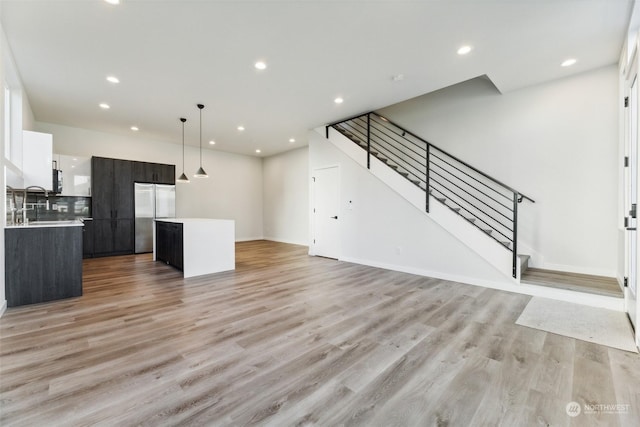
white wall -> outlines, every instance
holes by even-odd
[[[309,218],[308,214],[309,198],[308,175],[308,146],[269,157],[263,159],[263,170],[264,220],[263,218],[265,239],[303,245],[308,245],[309,231]]]
[[[340,260],[348,261],[468,283],[493,285],[500,284],[505,287],[513,286],[513,282],[506,275],[499,272],[473,251],[386,185],[316,132],[310,131],[309,136],[309,171],[312,176],[315,169],[339,164],[340,186]]]
[[[618,73],[615,65],[571,77],[500,95],[488,79],[475,79],[380,110],[384,116],[536,200],[536,204],[520,203],[521,222],[519,229],[521,242],[533,249],[533,264],[540,267],[616,277],[618,267],[617,222]]]
[[[197,217],[236,220],[236,240],[246,240],[261,239],[263,235],[262,159],[255,157],[245,156],[215,151],[203,148],[203,166],[209,175],[207,179],[197,179],[192,177],[199,166],[199,147],[185,146],[185,172],[190,178],[190,184],[176,184],[176,215],[182,217]],[[37,131],[53,134],[54,153],[81,156],[96,156],[161,163],[175,164],[178,177],[182,172],[182,145],[146,139],[139,137],[129,137],[47,123],[36,122]]]
[[[5,34],[0,24],[0,159],[3,159],[0,163],[0,186],[4,189],[6,184],[5,179],[5,142],[4,114],[4,88],[2,87],[5,77],[5,66],[4,61],[6,44]],[[5,289],[5,250],[4,227],[0,227],[0,317],[6,309],[7,305]],[[1,192],[1,200],[2,206],[6,206],[6,191]],[[0,16],[2,12],[2,6],[0,2]]]

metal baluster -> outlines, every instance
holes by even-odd
[[[367,113],[367,169],[370,169],[370,157],[371,149],[370,144],[371,146],[370,135],[370,113]]]
[[[430,144],[427,143],[425,148],[426,152],[425,159],[426,157],[426,175],[425,179],[426,187],[425,189],[426,193],[426,212],[429,213],[430,195]]]
[[[513,259],[512,276],[517,279],[517,263],[518,259],[517,254],[517,234],[518,204],[519,200],[518,194],[514,192],[513,195],[513,246],[512,251],[513,249],[512,255]]]

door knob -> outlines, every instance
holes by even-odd
[[[338,216],[333,216],[329,218],[335,219],[338,219]]]

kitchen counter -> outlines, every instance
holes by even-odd
[[[154,260],[163,261],[182,270],[185,278],[231,270],[235,270],[235,221],[231,220],[198,218],[169,218],[165,219],[156,219],[154,223]]]
[[[28,224],[10,225],[5,226],[5,229],[28,229],[42,227],[69,227],[84,226],[83,222],[78,220],[69,220],[65,221],[30,221]]]

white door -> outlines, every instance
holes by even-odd
[[[339,257],[340,239],[340,233],[339,226],[340,222],[339,209],[339,170],[338,166],[319,169],[315,169],[313,175],[313,187],[314,191],[313,208],[313,230],[314,234],[312,243],[314,249],[313,254],[315,255],[338,259]]]
[[[628,285],[625,289],[625,303],[629,317],[633,325],[637,330],[637,310],[638,250],[637,214],[638,198],[638,91],[637,58],[634,54],[627,78],[627,102],[626,115],[627,165],[625,176],[626,242],[626,258]]]

